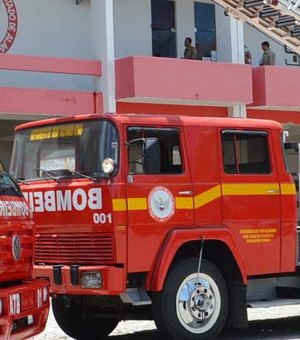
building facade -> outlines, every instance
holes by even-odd
[[[144,113],[189,114],[202,116],[268,118],[284,123],[290,134],[291,141],[297,141],[298,131],[297,126],[300,122],[300,85],[299,80],[300,72],[298,56],[283,46],[282,42],[275,41],[252,26],[227,14],[222,5],[208,0],[26,0],[0,0],[0,144],[4,163],[9,166],[15,126],[25,121],[87,113],[131,112]],[[260,43],[267,39],[276,55],[276,66],[258,66],[262,52]],[[191,37],[198,53],[198,60],[183,59],[185,37]],[[252,52],[252,65],[244,65],[244,53],[246,49]]]

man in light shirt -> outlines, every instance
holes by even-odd
[[[261,66],[266,65],[270,65],[274,66],[275,64],[276,55],[271,49],[268,41],[263,41],[261,45],[262,46],[263,54],[262,58],[260,62],[260,64]]]

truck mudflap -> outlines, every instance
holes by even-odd
[[[47,279],[50,283],[50,294],[83,295],[119,295],[125,291],[126,274],[123,267],[105,266],[99,266],[59,265],[34,265],[33,274],[34,278],[42,278]]]
[[[49,283],[45,280],[26,280],[19,284],[10,287],[0,288],[0,340],[16,340],[27,339],[42,332],[46,326],[49,310]]]

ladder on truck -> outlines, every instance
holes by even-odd
[[[299,55],[300,57],[300,7],[300,0],[273,0],[212,0],[224,8],[224,14],[232,17],[238,20],[249,24],[272,38],[279,43],[283,44],[291,51]]]

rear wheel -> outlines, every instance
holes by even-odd
[[[104,339],[114,330],[118,323],[118,320],[114,318],[91,317],[85,318],[84,315],[82,305],[73,303],[67,307],[65,306],[65,302],[63,298],[52,298],[52,308],[54,316],[60,328],[69,336],[79,340],[87,340],[85,339],[94,340],[99,340]]]
[[[171,270],[166,280],[164,288],[161,292],[153,294],[153,309],[154,319],[158,329],[163,338],[167,339],[186,340],[207,339],[219,333],[223,327],[226,320],[228,309],[228,296],[226,284],[219,270],[210,262],[203,260],[201,264],[201,272],[197,274],[198,262],[197,258],[188,258],[177,263]]]

